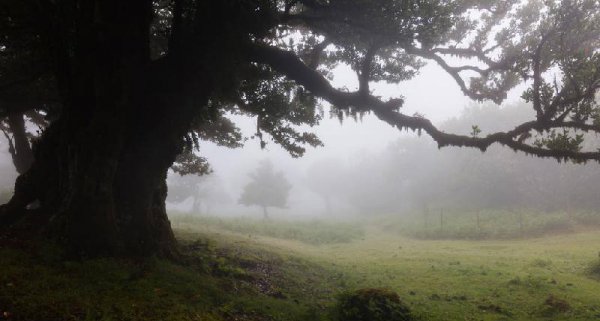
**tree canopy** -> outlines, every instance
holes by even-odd
[[[262,161],[259,165],[255,172],[250,174],[251,181],[245,186],[239,200],[239,203],[248,206],[258,206],[263,209],[264,219],[268,218],[268,207],[286,208],[289,192],[292,186],[287,180],[282,172],[275,172],[273,165],[270,161]]]
[[[40,210],[49,217],[50,230],[69,243],[74,253],[94,255],[104,253],[172,253],[174,241],[164,209],[166,172],[179,156],[184,172],[207,172],[206,162],[191,152],[200,139],[209,139],[228,146],[238,146],[244,139],[227,115],[243,114],[256,118],[256,137],[264,147],[270,141],[280,144],[294,156],[302,156],[306,145],[318,146],[322,142],[305,127],[317,125],[322,115],[321,103],[330,103],[340,118],[370,113],[394,127],[428,133],[439,146],[463,146],[485,150],[494,143],[533,155],[575,161],[600,160],[599,146],[587,146],[581,132],[600,132],[600,111],[595,96],[600,86],[600,4],[595,0],[541,1],[436,0],[432,1],[382,0],[92,0],[6,0],[0,9],[0,117],[37,111],[49,121],[34,147],[34,160],[26,165],[16,184],[14,198],[0,209],[0,223],[9,224],[33,213],[26,209],[29,202],[40,201]],[[522,96],[535,112],[535,117],[511,129],[482,135],[476,130],[469,134],[446,133],[419,114],[404,114],[402,96],[385,100],[371,93],[375,82],[398,83],[412,79],[426,62],[437,64],[451,76],[464,94],[477,101],[503,102],[508,90],[523,82],[529,87]],[[359,85],[355,91],[335,87],[330,82],[331,72],[336,65],[347,65],[355,72]],[[16,142],[18,128],[11,128]]]

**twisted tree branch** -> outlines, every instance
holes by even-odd
[[[516,151],[520,151],[536,156],[578,161],[600,160],[600,152],[585,152],[569,150],[553,150],[531,145],[519,140],[517,137],[532,130],[548,130],[552,128],[570,128],[600,132],[600,127],[583,123],[571,122],[549,122],[541,123],[537,121],[526,122],[507,132],[496,132],[483,137],[476,137],[446,133],[435,127],[430,120],[416,116],[409,116],[397,111],[401,104],[398,100],[383,101],[379,98],[369,94],[363,95],[359,92],[344,92],[336,89],[320,74],[307,66],[292,52],[264,45],[255,45],[249,49],[250,59],[255,62],[267,64],[277,71],[282,73],[307,89],[315,95],[324,99],[339,108],[355,107],[363,111],[371,111],[381,120],[399,129],[409,129],[415,131],[426,131],[437,143],[440,148],[445,146],[472,147],[484,151],[495,142],[507,146]]]

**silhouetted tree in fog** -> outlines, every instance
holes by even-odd
[[[349,198],[366,201],[368,196],[373,194],[372,201],[384,206],[376,211],[395,213],[407,206],[419,211],[426,207],[432,210],[442,208],[466,210],[491,209],[515,210],[525,208],[544,210],[572,210],[597,209],[600,205],[600,166],[566,163],[531,157],[493,145],[485,154],[475,150],[462,150],[458,148],[450,148],[439,150],[437,144],[432,139],[417,137],[407,137],[400,139],[375,156],[371,156],[350,169],[347,176],[353,173],[354,186],[345,188],[342,193],[357,195]],[[455,131],[468,130],[475,124],[482,130],[482,134],[510,128],[528,117],[526,106],[516,105],[500,108],[492,104],[480,107],[474,106],[466,109],[461,117],[444,122],[440,127]],[[593,142],[599,138],[586,136],[586,141]],[[401,191],[394,195],[389,191]]]
[[[184,175],[174,173],[166,180],[169,188],[167,201],[176,203],[180,203],[192,197],[191,212],[195,214],[209,214],[210,208],[215,205],[230,201],[230,197],[225,190],[220,179],[216,175],[212,174],[201,175],[201,176],[192,174]]]
[[[306,173],[307,185],[309,189],[323,199],[327,215],[332,213],[332,201],[334,197],[340,197],[345,192],[345,174],[344,165],[340,160],[332,159],[323,159],[315,162],[311,164]]]
[[[289,192],[292,187],[285,177],[282,172],[275,172],[271,161],[262,161],[256,171],[250,174],[251,181],[244,187],[243,192],[238,203],[248,206],[260,206],[263,210],[264,219],[269,219],[268,210],[269,207],[286,208]]]
[[[200,185],[206,180],[206,176],[188,175],[184,175],[174,174],[166,180],[169,188],[167,200],[171,202],[180,203],[192,197],[193,204],[191,209],[192,213],[199,214],[201,211],[201,199],[199,193]]]

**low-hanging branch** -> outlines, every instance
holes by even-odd
[[[371,111],[381,120],[400,129],[408,129],[419,132],[424,131],[436,141],[439,147],[449,146],[472,147],[484,151],[495,142],[509,147],[514,150],[541,157],[545,157],[582,162],[593,160],[600,161],[600,152],[582,151],[566,149],[550,149],[531,145],[518,138],[534,129],[539,132],[550,130],[554,128],[566,128],[587,131],[600,132],[600,126],[571,121],[554,121],[546,122],[532,121],[524,123],[509,131],[492,133],[484,137],[480,137],[454,134],[444,132],[435,127],[430,120],[419,116],[408,116],[398,111],[402,104],[402,100],[393,99],[386,102],[370,94],[361,91],[353,92],[346,92],[336,89],[319,73],[302,62],[293,52],[265,45],[255,45],[249,51],[252,60],[258,63],[267,64],[277,71],[284,74],[319,97],[339,108],[354,107],[361,111]]]

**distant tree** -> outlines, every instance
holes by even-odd
[[[193,203],[191,211],[194,213],[200,213],[200,206],[201,202],[198,195],[199,186],[206,180],[206,176],[173,174],[167,180],[168,188],[168,195],[167,200],[176,203],[180,203],[190,198],[193,198]]]
[[[201,212],[207,215],[211,214],[211,210],[215,205],[217,206],[224,203],[228,203],[232,201],[231,197],[222,183],[222,180],[217,176],[213,174],[206,177],[197,187],[197,193],[195,199],[195,209],[199,212]]]
[[[172,202],[179,203],[191,198],[193,200],[191,212],[197,214],[201,213],[208,214],[211,206],[220,203],[231,200],[229,196],[225,190],[219,178],[215,174],[197,175],[191,174],[185,175],[175,174],[169,176],[167,181],[169,189],[167,200]]]
[[[385,153],[380,153],[377,157],[367,156],[357,156],[355,163],[346,170],[346,174],[343,178],[344,194],[345,202],[357,209],[359,213],[368,215],[372,214],[388,212],[389,208],[398,209],[398,199],[406,192],[402,186],[402,182],[406,179],[407,174],[411,172],[411,168],[405,168],[400,164],[394,164],[390,162],[395,160]]]
[[[530,208],[540,210],[577,210],[598,208],[600,196],[599,189],[600,167],[569,163],[560,163],[550,160],[529,157],[498,146],[491,146],[486,153],[452,147],[440,151],[432,139],[412,137],[403,137],[376,156],[372,156],[351,170],[355,174],[353,179],[359,183],[353,187],[360,192],[348,199],[361,200],[371,194],[378,195],[376,199],[384,208],[369,210],[394,212],[406,205],[416,210],[426,207],[468,210],[491,209],[515,210],[521,208]],[[530,111],[525,105],[517,104],[501,108],[493,105],[475,106],[466,109],[461,116],[439,125],[445,130],[459,133],[462,128],[465,134],[476,124],[481,131],[480,135],[505,130],[530,117]],[[598,139],[591,134],[585,136],[585,141],[592,142]],[[370,184],[368,178],[377,176],[378,185]],[[388,191],[401,191],[390,195]]]
[[[26,172],[30,167],[34,160],[33,149],[33,143],[47,126],[53,117],[52,106],[43,106],[45,109],[37,109],[24,111],[19,109],[11,110],[10,107],[0,108],[0,132],[7,142],[8,148],[7,150],[11,157],[14,166],[17,173],[22,174]],[[36,130],[32,131],[33,127]]]
[[[309,189],[323,199],[323,200],[327,214],[332,214],[332,198],[339,195],[345,183],[343,179],[345,175],[343,166],[339,160],[335,159],[322,159],[311,164],[307,171],[307,185]]]
[[[256,205],[262,207],[265,220],[269,218],[267,207],[286,208],[289,192],[292,186],[285,177],[282,172],[275,172],[272,163],[268,161],[262,161],[256,171],[249,175],[252,180],[246,185],[240,198],[239,203],[248,206]]]

